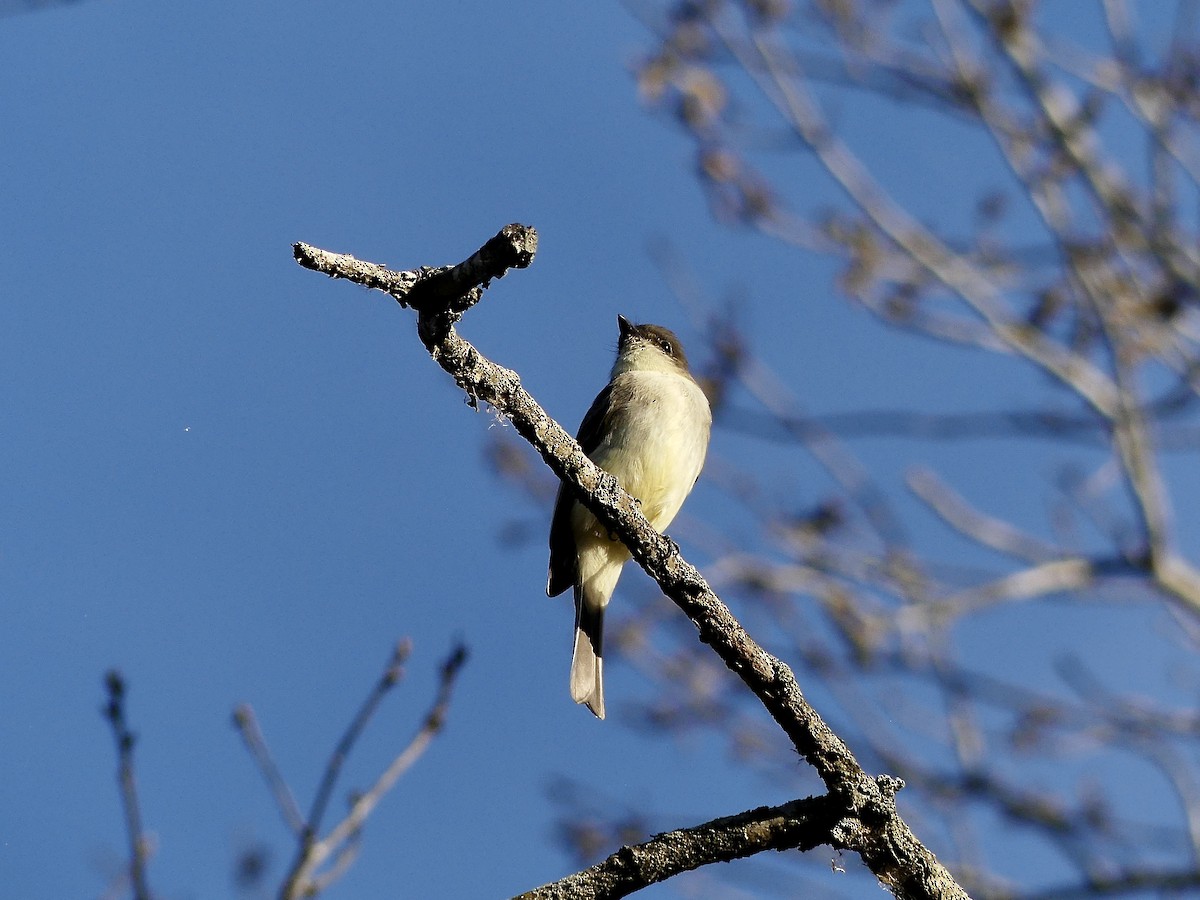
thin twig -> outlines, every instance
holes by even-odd
[[[326,766],[322,779],[316,791],[307,821],[307,832],[310,837],[319,832],[322,820],[338,776],[345,761],[357,740],[362,734],[383,697],[397,685],[403,673],[403,665],[411,652],[411,641],[406,639],[397,643],[393,650],[389,663],[338,743]]]
[[[292,792],[279,770],[267,745],[266,741],[251,705],[242,703],[233,712],[233,723],[264,778],[276,802],[277,807],[287,827],[298,837],[303,835],[305,828],[304,818]]]
[[[311,820],[305,828],[296,859],[286,879],[280,895],[283,900],[295,900],[316,895],[343,873],[354,859],[363,825],[375,807],[403,773],[417,761],[443,727],[456,679],[467,658],[466,646],[460,643],[455,646],[443,664],[436,696],[417,733],[407,746],[397,755],[368,791],[355,797],[347,814],[324,838],[315,839],[316,827]],[[396,683],[399,661],[407,652],[399,648],[389,662],[388,669],[340,742],[322,781],[322,789],[327,795],[344,759],[344,753],[349,751],[381,696]],[[314,813],[323,813],[325,802],[314,804]],[[333,864],[323,872],[319,871],[332,857]]]
[[[150,842],[145,834],[137,795],[133,752],[137,737],[128,727],[125,704],[127,686],[121,673],[114,668],[105,675],[105,684],[108,700],[102,712],[112,727],[118,758],[118,781],[125,818],[129,850],[129,877],[134,900],[153,900],[148,886],[146,868],[150,852]]]
[[[922,467],[914,469],[907,474],[906,483],[915,496],[919,499],[949,527],[984,547],[1030,562],[1043,562],[1064,556],[1063,549],[1043,541],[1020,530],[1010,523],[986,514],[976,509],[963,497],[951,488],[933,471]]]

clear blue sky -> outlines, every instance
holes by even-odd
[[[958,378],[965,356],[889,336],[837,299],[828,262],[795,256],[710,222],[685,139],[640,109],[629,65],[650,39],[617,4],[163,3],[96,0],[0,19],[0,764],[0,896],[37,899],[99,895],[124,849],[111,739],[100,714],[102,673],[115,665],[128,677],[144,817],[159,846],[149,868],[154,889],[169,897],[227,897],[234,854],[248,843],[268,843],[277,876],[291,851],[269,796],[228,722],[236,702],[253,704],[283,771],[306,802],[334,741],[401,635],[416,644],[406,683],[390,698],[353,758],[344,787],[364,787],[408,735],[430,699],[436,666],[457,636],[472,650],[444,734],[369,821],[362,858],[328,898],[507,896],[574,870],[554,841],[550,787],[561,774],[588,784],[598,800],[662,810],[661,827],[690,824],[817,789],[809,780],[770,785],[741,772],[714,741],[650,742],[622,725],[622,699],[641,690],[638,673],[615,663],[603,725],[568,700],[571,604],[543,597],[548,515],[490,473],[484,451],[499,425],[487,411],[474,414],[416,341],[410,314],[381,296],[298,269],[289,250],[297,239],[399,267],[457,262],[510,221],[536,225],[542,241],[534,267],[498,282],[461,329],[484,352],[515,370],[548,410],[573,430],[610,366],[617,313],[696,334],[645,251],[650,240],[666,235],[715,296],[742,288],[756,301],[748,325],[764,354],[819,413],[889,406],[950,409],[1016,404],[1034,381],[1012,368],[972,361],[974,382]],[[918,195],[924,178],[973,185],[971,160],[928,162],[900,136],[890,150]],[[717,431],[713,460],[784,467],[784,452]],[[686,552],[689,528],[721,528],[723,496],[702,483],[677,531]],[[1006,491],[1013,456],[997,457],[993,499],[1029,515],[1037,496]],[[499,537],[515,521],[536,536],[514,548]],[[622,591],[649,591],[644,575],[628,570]],[[798,494],[819,501],[826,484]]]

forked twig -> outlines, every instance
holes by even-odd
[[[251,708],[244,703],[235,710],[234,723],[276,800],[282,816],[298,842],[296,856],[280,892],[281,900],[314,897],[344,874],[357,855],[363,826],[373,809],[401,775],[422,755],[444,724],[456,678],[467,658],[466,645],[456,644],[442,666],[437,694],[417,733],[366,792],[354,796],[347,814],[324,838],[319,837],[320,826],[345,760],[369,723],[384,696],[398,684],[411,649],[409,640],[398,641],[382,674],[338,742],[322,774],[309,815],[305,818],[273,759]]]
[[[466,646],[460,643],[451,652],[442,666],[437,694],[418,731],[406,748],[396,756],[370,789],[355,797],[346,816],[322,839],[310,841],[303,849],[288,878],[281,896],[289,900],[313,895],[317,870],[333,856],[335,869],[341,868],[340,859],[346,853],[354,854],[357,838],[365,821],[378,803],[403,773],[407,771],[425,751],[443,726],[456,678],[467,658]]]

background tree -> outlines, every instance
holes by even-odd
[[[709,577],[745,620],[762,630],[868,768],[904,778],[900,804],[974,897],[1168,894],[1200,884],[1195,643],[1200,606],[1194,530],[1197,373],[1197,80],[1196,5],[1108,2],[1063,8],[1031,2],[714,2],[637,7],[657,42],[636,68],[641,94],[692,138],[698,175],[718,219],[777,241],[780,250],[838,259],[840,292],[886,327],[961,349],[961,378],[979,375],[975,413],[944,415],[909,404],[906,384],[879,398],[879,408],[836,417],[814,415],[824,399],[789,390],[738,328],[755,303],[723,304],[689,275],[687,252],[663,252],[663,266],[683,302],[708,324],[711,387],[720,426],[788,446],[806,458],[750,470],[726,459],[709,473],[759,527],[754,538],[708,529]],[[806,784],[794,758],[711,655],[697,652],[685,624],[651,597],[625,623],[620,645],[639,671],[659,684],[639,718],[647,735],[714,733],[745,763],[779,780]],[[991,354],[1037,375],[1016,406],[971,357]],[[586,829],[571,804],[568,831],[582,852],[628,832],[629,820],[598,815]],[[912,163],[969,155],[978,183],[914,181]],[[818,177],[841,189],[837,203],[810,203]],[[1128,643],[1114,654],[1095,629],[1127,629]],[[921,123],[922,137],[896,139],[896,115]],[[1052,877],[1029,870],[1031,858],[1052,860]],[[1149,800],[1166,789],[1175,795],[1169,813]],[[827,486],[818,501],[806,500],[816,479]]]

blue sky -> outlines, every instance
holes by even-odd
[[[309,798],[330,749],[400,636],[415,641],[406,681],[388,701],[348,766],[345,788],[365,786],[410,734],[432,693],[437,665],[457,637],[472,650],[444,734],[369,821],[362,858],[328,898],[508,896],[574,870],[553,840],[555,778],[576,777],[600,800],[661,810],[663,828],[792,798],[815,783],[769,784],[739,770],[714,741],[650,742],[621,726],[622,697],[640,690],[637,672],[612,666],[609,721],[601,724],[568,700],[571,604],[544,598],[546,509],[538,509],[489,470],[484,451],[501,425],[487,411],[473,413],[416,341],[411,315],[383,297],[300,270],[289,249],[298,240],[400,267],[458,262],[509,221],[536,225],[542,238],[535,265],[496,284],[461,329],[485,354],[514,369],[549,411],[572,430],[608,372],[619,313],[697,335],[646,250],[665,236],[716,298],[738,289],[753,298],[746,325],[763,354],[819,413],[890,406],[943,410],[1016,405],[1039,382],[1015,367],[968,357],[890,335],[837,299],[829,262],[790,254],[710,222],[685,139],[640,108],[629,65],[650,43],[645,30],[616,4],[347,4],[92,2],[0,18],[0,295],[0,664],[0,895],[17,898],[99,895],[124,847],[110,736],[100,716],[102,673],[115,665],[128,677],[144,817],[158,844],[149,873],[164,897],[229,896],[232,858],[246,843],[267,843],[278,876],[291,852],[269,796],[228,722],[235,703],[250,702],[301,803]],[[816,502],[828,485],[808,484],[791,450],[716,431],[713,460],[775,468],[801,501]],[[914,196],[925,179],[974,186],[972,160],[930,161],[913,149],[920,134],[902,131],[884,164],[909,171]],[[1019,516],[1038,512],[1036,497],[1013,491],[1021,459],[1004,446],[987,497]],[[689,529],[722,527],[724,496],[702,482],[677,531],[686,552]],[[910,460],[878,441],[863,454],[898,471]],[[537,537],[514,547],[499,536],[514,521]],[[952,446],[934,460],[952,478],[961,458]],[[628,570],[621,590],[649,591],[644,575]]]

